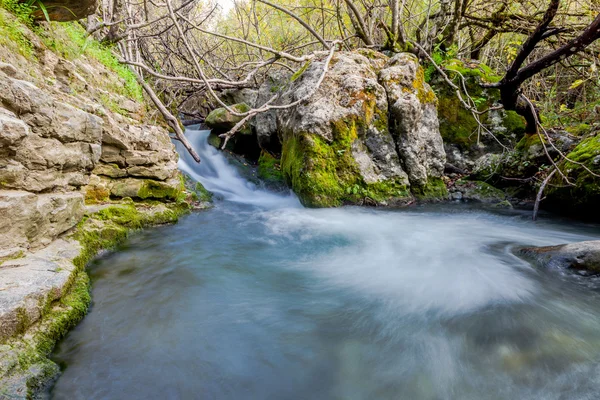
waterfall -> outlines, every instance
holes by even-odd
[[[235,167],[231,165],[221,151],[208,144],[209,130],[195,130],[188,126],[186,135],[201,158],[201,163],[196,163],[180,143],[176,141],[176,147],[180,155],[178,165],[180,169],[204,185],[204,187],[226,201],[259,206],[266,208],[293,208],[302,207],[296,196],[291,191],[288,195],[274,193],[263,189],[241,177]]]

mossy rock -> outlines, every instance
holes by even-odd
[[[411,187],[412,191],[416,198],[421,201],[440,201],[448,198],[448,192],[445,182],[440,178],[435,178],[429,177],[426,186],[416,187]]]
[[[485,182],[479,181],[474,181],[460,180],[454,183],[454,187],[462,193],[463,200],[492,204],[506,204],[507,200],[506,194],[501,190]]]
[[[275,157],[263,149],[258,160],[258,170],[257,168],[258,177],[269,187],[276,189],[286,188],[285,180],[281,170],[280,159]]]
[[[400,178],[371,183],[365,182],[352,155],[352,143],[357,140],[359,130],[367,129],[365,122],[357,117],[332,122],[333,141],[329,143],[321,136],[304,132],[296,133],[284,139],[281,163],[281,169],[284,179],[293,189],[304,205],[311,207],[334,207],[346,204],[384,204],[408,202],[413,199],[408,187]]]
[[[454,90],[435,71],[431,76],[430,84],[438,96],[438,114],[440,122],[440,132],[445,143],[457,145],[461,150],[467,150],[475,148],[478,142],[497,147],[497,141],[488,135],[478,135],[478,124],[470,111],[466,110],[456,95]],[[462,75],[468,94],[476,101],[479,112],[486,110],[499,103],[499,91],[495,89],[488,89],[481,87],[480,83],[490,83],[497,82],[500,78],[486,65],[479,63],[466,63],[460,60],[452,59],[444,62],[442,66],[446,69],[448,77],[456,84],[462,86]],[[480,116],[480,121],[500,140],[506,144],[514,144],[525,132],[525,119],[513,111],[506,111],[502,110],[485,113]]]
[[[600,175],[600,133],[586,138],[577,145],[571,152],[567,154],[567,158],[559,163],[559,168],[573,184],[572,186],[567,184],[557,173],[546,190],[547,198],[544,205],[551,209],[562,213],[595,220],[600,220],[600,178],[594,175]]]
[[[234,115],[229,111],[223,107],[224,108],[218,108],[210,112],[205,121],[206,125],[211,129],[213,133],[219,134],[227,132],[231,129],[244,118],[242,117]],[[232,105],[231,107],[235,112],[242,113],[248,112],[250,108],[247,104],[243,103]],[[243,128],[237,133],[242,134],[251,134],[251,128],[249,124],[245,124]]]

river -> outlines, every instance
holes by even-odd
[[[220,152],[206,144],[207,131],[187,131],[204,162],[197,166],[183,151],[179,166],[216,194],[215,208],[185,216],[177,225],[158,227],[133,236],[115,252],[96,259],[88,268],[93,284],[93,303],[88,315],[58,346],[53,356],[64,371],[50,393],[52,399],[402,399],[410,400],[499,399],[596,399],[600,397],[600,284],[598,279],[561,271],[538,269],[514,256],[511,250],[520,245],[547,245],[598,238],[599,227],[546,218],[533,224],[528,214],[515,211],[496,213],[464,205],[420,206],[400,210],[348,207],[333,209],[305,209],[294,196],[270,193],[241,178]]]

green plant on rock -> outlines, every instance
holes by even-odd
[[[23,19],[25,14],[20,15],[13,12],[17,15],[17,19],[8,11],[12,10],[7,6],[6,2],[1,3],[3,8],[0,8],[0,45],[6,46],[10,50],[20,54],[29,59],[34,58],[33,50],[33,46],[31,42],[27,37],[25,33],[27,29],[28,22],[24,22]]]
[[[260,155],[258,162],[258,168],[257,172],[259,178],[267,182],[276,184],[284,182],[284,178],[281,169],[280,160],[276,158],[268,152],[263,150]]]

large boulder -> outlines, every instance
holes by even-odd
[[[353,52],[341,52],[334,55],[327,73],[318,91],[305,102],[277,113],[277,124],[282,147],[281,169],[285,178],[306,206],[336,206],[347,203],[356,204],[402,204],[412,201],[411,185],[414,181],[414,195],[422,196],[429,184],[428,196],[438,198],[446,196],[446,190],[440,178],[445,158],[435,116],[435,95],[426,84],[414,85],[415,80],[422,79],[423,73],[415,57],[400,55],[390,60],[383,54],[368,50]],[[322,73],[323,59],[313,61],[291,78],[291,82],[283,95],[282,104],[289,104],[311,93]],[[422,146],[434,146],[423,150]]]
[[[283,145],[281,162],[282,172],[304,204],[311,206],[336,206],[346,203],[370,203],[405,202],[411,200],[408,177],[401,165],[394,141],[388,127],[388,104],[385,89],[379,84],[377,74],[366,56],[353,52],[336,53],[332,60],[329,71],[318,90],[308,101],[278,113],[278,124]],[[294,80],[284,95],[284,104],[299,100],[312,92],[323,70],[323,60],[315,60],[309,64],[300,76],[292,76]]]
[[[585,270],[600,273],[600,241],[585,241],[580,242],[555,246],[522,248],[517,252],[526,258],[530,259],[544,267],[566,269]]]

